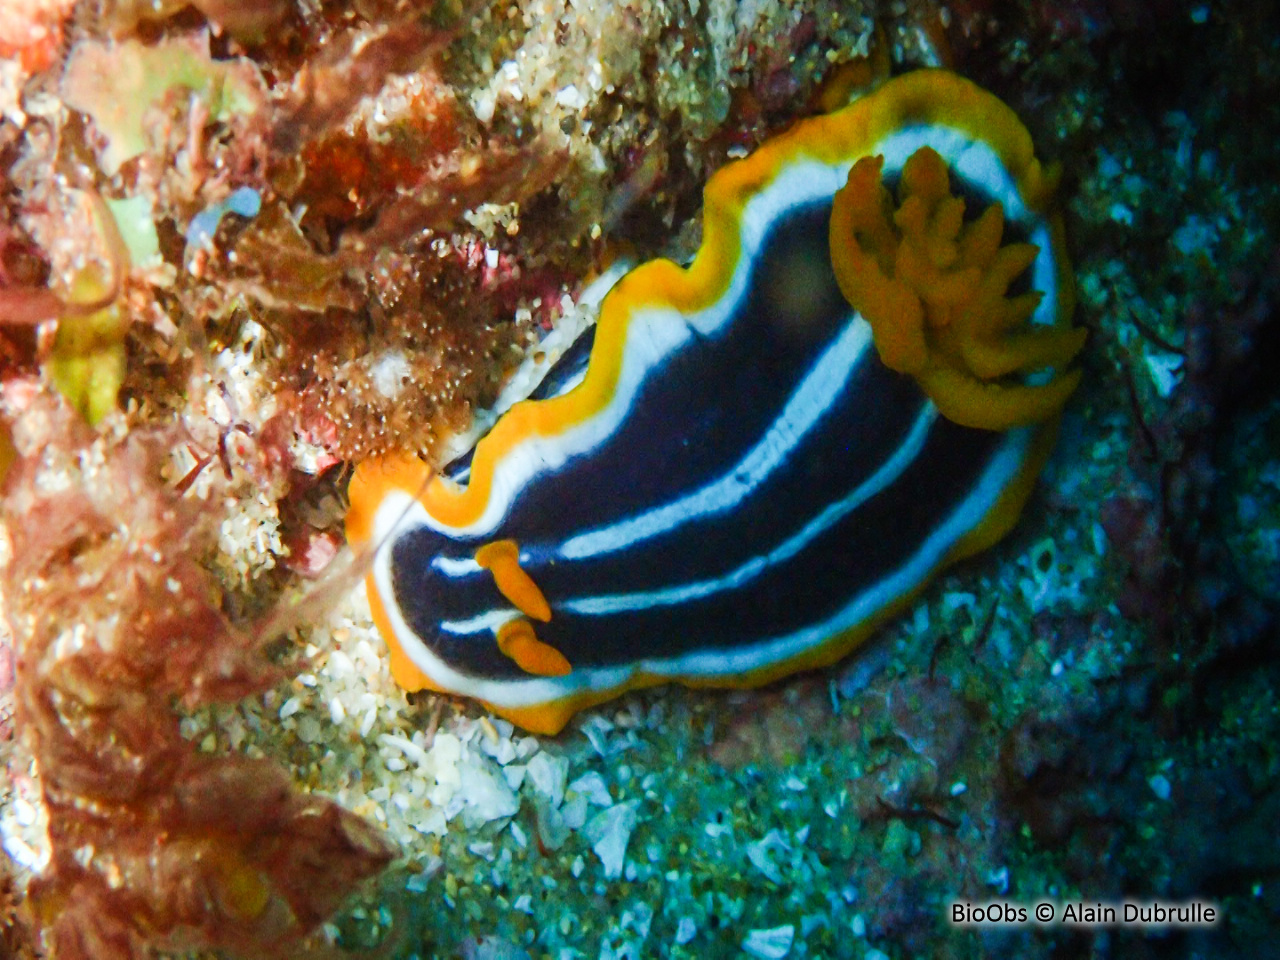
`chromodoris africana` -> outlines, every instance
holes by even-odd
[[[1033,155],[1030,136],[1005,104],[945,70],[900,76],[836,113],[804,121],[713,176],[705,188],[702,247],[687,268],[662,259],[640,266],[619,280],[604,300],[594,333],[568,352],[536,394],[507,411],[467,457],[436,475],[411,455],[362,463],[350,483],[349,540],[378,550],[366,586],[398,683],[470,696],[531,731],[557,732],[576,711],[634,688],[675,680],[691,686],[746,687],[835,661],[906,606],[940,569],[997,541],[1018,517],[1053,442],[1058,412],[1079,378],[1065,368],[1081,346],[1059,223],[1051,211],[1052,182]]]

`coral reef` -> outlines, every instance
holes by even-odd
[[[1280,917],[1274,820],[1280,805],[1280,660],[1274,643],[1280,546],[1278,427],[1274,146],[1280,126],[1280,23],[1272,6],[1235,0],[957,0],[947,3],[518,0],[513,4],[34,0],[0,5],[0,764],[0,954],[7,956],[302,955],[371,949],[387,956],[1064,957],[1266,957]],[[398,691],[340,543],[349,462],[396,449],[440,463],[550,329],[591,315],[579,293],[617,257],[684,259],[697,249],[701,189],[712,172],[787,126],[894,72],[942,63],[994,92],[1025,121],[1039,156],[1061,162],[1060,198],[1088,341],[1055,454],[1017,532],[993,552],[955,568],[870,647],[846,663],[754,693],[648,690],[583,714],[555,740],[538,740],[457,701]],[[1222,910],[1215,928],[962,927],[949,923],[949,902],[1122,897],[1210,900]]]

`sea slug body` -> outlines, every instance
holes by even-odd
[[[689,267],[658,260],[631,271],[606,296],[595,332],[568,353],[534,397],[511,408],[466,458],[437,475],[411,456],[362,463],[350,485],[349,540],[378,550],[367,581],[370,600],[400,684],[471,696],[531,731],[554,733],[577,711],[638,687],[675,680],[693,686],[746,687],[839,659],[912,600],[942,567],[992,544],[1014,524],[1052,444],[1058,412],[1079,378],[1068,366],[1084,339],[1071,325],[1071,281],[1051,200],[1054,179],[1042,170],[1025,129],[1001,101],[954,74],[930,69],[898,77],[837,113],[805,121],[713,176],[705,190],[703,245]]]

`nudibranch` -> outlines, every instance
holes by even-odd
[[[472,451],[437,474],[411,455],[360,464],[350,484],[349,541],[377,550],[366,584],[399,684],[469,696],[531,731],[554,734],[577,711],[635,688],[674,680],[692,686],[749,687],[842,657],[914,598],[940,569],[995,542],[1013,525],[1052,446],[1059,411],[1079,378],[1069,367],[1084,334],[1071,326],[1072,282],[1051,200],[1055,181],[1035,159],[1029,134],[1008,107],[968,81],[943,70],[923,70],[896,78],[838,112],[805,121],[716,173],[705,187],[702,245],[689,266],[654,260],[623,276],[604,299],[597,325],[566,353],[531,397],[511,407]]]

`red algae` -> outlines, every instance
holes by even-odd
[[[132,32],[145,22],[162,20],[172,16],[190,6],[200,11],[212,25],[246,42],[262,41],[267,30],[277,25],[285,16],[291,5],[286,0],[180,0],[101,0],[100,14],[105,24],[116,33]]]
[[[427,29],[415,17],[404,20],[351,31],[334,37],[313,60],[305,64],[294,78],[281,104],[271,138],[273,146],[283,155],[342,123],[361,99],[380,90],[390,75],[414,72],[440,52],[453,37],[448,31]]]
[[[46,69],[54,62],[63,36],[63,26],[74,4],[74,0],[26,0],[26,2],[0,5],[0,58],[16,57],[24,69],[32,72]]]
[[[12,470],[6,502],[9,556],[2,583],[16,646],[16,721],[38,768],[40,789],[48,817],[49,863],[31,882],[28,896],[52,958],[143,957],[148,947],[229,949],[244,955],[275,955],[298,944],[338,906],[356,882],[383,869],[392,854],[379,832],[332,802],[298,791],[284,771],[268,760],[206,755],[182,737],[173,707],[232,701],[274,686],[281,674],[263,655],[261,637],[233,626],[222,612],[215,580],[196,560],[213,534],[198,505],[160,480],[160,464],[176,439],[166,429],[137,429],[120,441],[95,437],[59,398],[41,391],[24,411],[14,439],[22,458]]]
[[[0,860],[0,955],[13,960],[32,960],[40,956],[36,946],[36,937],[25,899],[20,890],[7,860]]]

